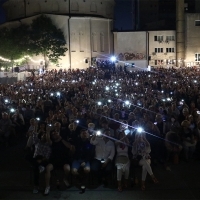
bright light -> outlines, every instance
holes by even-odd
[[[167,98],[167,101],[171,101],[171,99],[169,98]]]
[[[116,60],[116,58],[117,57],[113,56],[109,59],[113,62],[117,61]]]
[[[60,92],[57,92],[57,96],[60,96]]]
[[[124,131],[125,135],[126,135],[130,133],[130,131],[131,130],[127,129]]]
[[[112,102],[109,98],[108,102],[111,103]]]
[[[125,102],[126,105],[129,105],[130,103],[127,99]]]
[[[97,131],[96,134],[98,136],[100,136],[102,134],[101,131]]]
[[[77,123],[79,123],[79,120],[74,121]]]
[[[108,91],[109,89],[109,87],[107,85],[105,89]]]
[[[40,121],[40,118],[36,118],[37,121]]]
[[[53,96],[55,94],[51,93],[50,96]]]
[[[10,111],[11,113],[15,112],[15,109],[11,108]]]
[[[135,85],[138,85],[138,82],[136,82]]]
[[[138,127],[137,130],[138,133],[142,133],[144,130],[142,127]]]
[[[8,99],[5,99],[5,103],[8,103]]]
[[[103,104],[100,102],[97,103],[99,106]]]

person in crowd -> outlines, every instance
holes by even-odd
[[[117,175],[118,187],[118,191],[121,192],[123,188],[122,183],[122,175],[124,174],[125,181],[124,186],[124,188],[127,188],[128,186],[129,171],[130,165],[129,157],[128,153],[128,149],[129,141],[127,137],[126,136],[130,131],[127,129],[125,130],[120,131],[117,139],[119,139],[115,142],[116,148],[116,154],[115,165],[117,168]],[[126,132],[127,130],[128,132]]]
[[[49,133],[41,132],[41,136],[40,134],[33,131],[32,135],[29,137],[32,137],[33,145],[35,146],[34,151],[33,158],[31,161],[32,167],[33,165],[34,177],[34,186],[33,193],[38,193],[39,183],[39,173],[43,172],[44,171],[49,159],[51,152],[51,146],[52,142],[51,142]]]
[[[185,155],[185,159],[187,163],[189,160],[189,159],[193,158],[193,155],[195,151],[197,141],[196,140],[194,133],[190,128],[190,122],[188,120],[184,120],[183,122],[182,120],[181,127],[182,127],[180,131],[180,136],[182,141],[184,153]]]
[[[91,144],[95,146],[95,158],[91,163],[91,171],[97,174],[98,174],[98,178],[103,178],[103,182],[106,187],[108,183],[108,176],[111,172],[113,168],[113,160],[115,153],[115,149],[114,142],[110,140],[110,132],[109,130],[105,130],[105,131],[103,134],[99,131],[98,131],[92,136],[91,141],[90,139]]]
[[[60,137],[60,133],[55,130],[54,129],[51,133],[52,143],[51,148],[52,150],[51,155],[49,160],[49,164],[46,166],[45,179],[45,183],[46,187],[44,193],[44,195],[48,195],[50,191],[50,185],[51,171],[54,169],[63,169],[64,171],[65,176],[63,180],[66,186],[69,187],[70,184],[69,183],[68,178],[70,171],[71,158],[70,153],[74,152],[75,148],[70,143],[63,140],[61,136]]]
[[[172,157],[173,161],[174,164],[178,164],[179,162],[179,156],[182,149],[181,140],[180,136],[179,135],[177,129],[176,132],[170,131],[166,134],[165,139],[166,155],[166,163],[170,162],[169,161],[170,157]],[[169,170],[170,170],[168,165],[166,164],[166,169]]]
[[[90,144],[89,136],[90,136],[87,131],[88,130],[81,130],[80,136],[75,142],[75,153],[73,157],[72,168],[72,174],[75,176],[79,176],[81,183],[81,184],[85,185],[87,183],[88,175],[90,171],[90,163],[94,157],[94,146]],[[81,170],[82,168],[82,172]],[[84,183],[83,181],[84,179]]]
[[[142,176],[141,189],[144,190],[145,190],[145,182],[147,174],[147,173],[151,176],[152,180],[154,183],[158,183],[158,181],[154,175],[152,171],[151,164],[150,156],[151,148],[149,142],[147,141],[144,133],[142,133],[140,132],[135,135],[135,141],[134,141],[132,149],[133,159],[137,159],[139,163],[140,166],[142,166]]]
[[[3,114],[2,112],[2,119],[0,121],[0,138],[2,141],[7,143],[8,145],[8,140],[11,133],[12,125],[13,125],[11,119],[10,121],[8,113],[4,112]]]

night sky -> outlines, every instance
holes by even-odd
[[[116,0],[115,12],[114,25],[115,29],[121,30],[126,30],[131,29],[132,25],[131,10],[131,0]],[[3,10],[0,6],[0,24],[4,22],[5,22],[5,18]],[[0,0],[0,5],[5,1],[6,0]]]

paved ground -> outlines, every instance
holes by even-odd
[[[141,191],[139,187],[134,186],[120,193],[114,188],[106,188],[106,189],[101,186],[95,189],[86,189],[86,192],[83,194],[79,194],[79,190],[75,187],[66,190],[62,185],[60,192],[54,188],[51,192],[48,197],[44,197],[41,192],[37,194],[32,194],[32,185],[30,182],[30,170],[28,163],[25,162],[23,155],[24,141],[22,141],[16,145],[6,148],[0,148],[0,199],[41,199],[78,200],[107,200],[111,199],[118,200],[122,200],[122,198],[125,200],[144,200],[155,199],[159,200],[163,199],[168,200],[182,200],[186,199],[199,200],[200,198],[200,161],[195,161],[188,163],[181,162],[179,165],[171,165],[172,172],[166,171],[161,165],[154,166],[154,172],[160,182],[158,185],[153,184],[149,178],[147,180],[146,191]]]

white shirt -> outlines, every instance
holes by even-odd
[[[110,139],[107,143],[102,139],[104,138],[96,137],[94,141],[91,138],[90,143],[94,145],[95,145],[95,157],[98,161],[99,160],[105,159],[103,160],[107,161],[107,159],[113,160],[113,158],[115,154],[115,148],[114,144]]]

